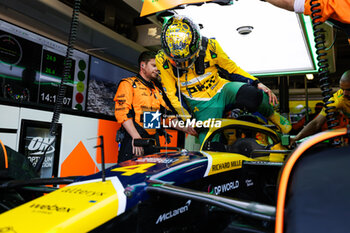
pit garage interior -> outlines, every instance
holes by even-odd
[[[80,12],[81,10],[80,22],[76,47],[82,50],[101,58],[124,67],[133,71],[137,71],[137,65],[135,62],[139,52],[146,50],[153,50],[157,51],[160,47],[160,42],[161,24],[155,15],[147,17],[140,17],[142,5],[142,1],[134,0],[102,0],[98,1],[94,0],[82,0]],[[67,40],[67,32],[69,29],[70,16],[70,11],[73,4],[73,0],[49,1],[41,0],[28,2],[24,1],[5,1],[1,2],[1,12],[2,18],[10,22],[14,22],[31,30],[63,43]],[[331,46],[334,41],[334,44],[329,51],[330,78],[332,87],[337,87],[339,78],[347,68],[349,61],[349,49],[346,34],[339,30],[328,26],[327,35],[327,45]],[[304,75],[290,74],[288,83],[290,90],[291,99],[303,99],[301,96],[305,88]],[[279,88],[279,84],[278,77],[287,76],[282,72],[272,77],[265,77],[266,75],[262,75],[262,80],[278,94]],[[307,81],[307,87],[311,89],[311,99],[319,87],[317,78]],[[251,12],[255,13],[260,5],[259,1],[251,1],[249,7]],[[238,34],[237,28],[226,28],[223,22],[217,21],[214,19],[219,28],[225,30],[230,30]],[[248,22],[238,20],[238,25],[245,26],[251,24],[252,20],[247,19]],[[272,24],[270,31],[274,33],[278,36],[280,28],[276,28]],[[119,53],[121,47],[125,47],[126,53]],[[239,5],[241,1],[234,1],[234,4]],[[181,14],[181,9],[173,10]],[[253,51],[253,56],[258,53],[258,51]],[[281,42],[286,48],[288,45]],[[247,17],[255,17],[252,14]],[[232,16],[233,20],[237,20]],[[270,28],[267,24],[266,28]],[[258,5],[256,8],[254,4]]]

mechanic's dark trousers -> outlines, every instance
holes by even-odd
[[[121,144],[118,155],[118,163],[128,160],[129,160],[135,157],[133,154],[132,139],[132,137],[127,133],[126,132],[125,137],[121,143]],[[144,138],[152,138],[156,139],[156,142],[159,142],[159,137],[157,133],[154,135],[149,135],[144,129],[143,131],[145,132],[140,132],[140,130],[138,130],[141,137]],[[142,147],[144,148],[144,155],[147,155],[159,152],[160,150],[155,148],[151,146]]]

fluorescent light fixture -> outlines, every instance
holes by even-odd
[[[306,74],[306,78],[309,80],[313,80],[314,79],[314,75],[312,74]]]
[[[229,6],[221,6],[217,4],[206,3],[201,6],[188,6],[184,9],[176,10],[176,13],[189,16],[197,23],[203,24],[204,28],[200,30],[203,35],[210,38],[215,37],[229,57],[234,61],[243,69],[252,74],[257,75],[275,75],[305,73],[315,73],[317,69],[312,49],[314,45],[313,39],[309,39],[306,26],[311,21],[305,21],[304,18],[292,12],[281,9],[270,4],[259,0],[243,0],[241,1],[234,1],[234,4]],[[238,33],[237,29],[248,25],[252,27],[251,33]]]

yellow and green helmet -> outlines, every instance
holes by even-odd
[[[199,53],[201,44],[201,36],[199,26],[192,21],[189,17],[180,15],[175,15],[170,18],[164,23],[162,31],[161,40],[162,48],[167,56],[172,65],[180,69],[186,69],[190,67],[194,62]]]

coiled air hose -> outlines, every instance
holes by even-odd
[[[55,104],[54,109],[53,115],[50,127],[50,135],[55,137],[53,141],[48,145],[44,153],[40,158],[35,167],[35,172],[39,172],[45,159],[47,150],[54,144],[56,140],[57,130],[57,123],[58,123],[63,104],[63,99],[65,95],[66,89],[66,81],[70,75],[70,71],[72,64],[72,59],[71,59],[73,52],[74,45],[76,38],[77,30],[79,21],[78,20],[79,13],[80,9],[80,0],[74,0],[73,12],[72,15],[69,34],[68,43],[66,54],[64,61],[63,75],[58,91],[57,99]]]
[[[339,125],[339,123],[336,117],[337,112],[333,110],[336,108],[330,105],[335,102],[329,100],[331,96],[331,91],[332,91],[328,76],[329,74],[327,54],[327,48],[325,45],[325,32],[320,26],[322,23],[320,19],[322,18],[319,0],[310,0],[312,24],[314,32],[316,52],[317,53],[318,67],[319,65],[318,73],[320,80],[320,87],[322,91],[323,100],[326,114],[327,124],[328,129],[332,129]],[[334,146],[340,144],[340,140],[333,140],[332,143]]]
[[[62,110],[64,95],[65,97],[66,87],[66,81],[69,77],[72,64],[72,57],[74,45],[76,38],[76,37],[78,26],[79,21],[78,20],[80,8],[80,0],[74,0],[73,12],[72,15],[69,34],[68,43],[66,54],[64,61],[63,75],[58,91],[57,100],[54,109],[50,130],[50,135],[52,136],[56,135],[57,126],[57,122],[59,121],[60,114]]]

